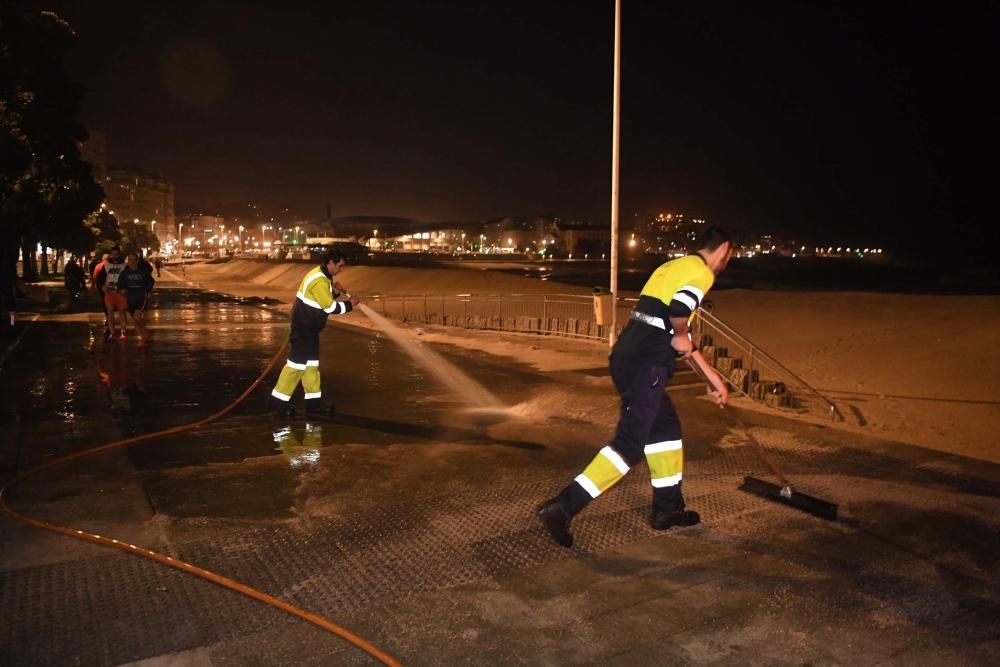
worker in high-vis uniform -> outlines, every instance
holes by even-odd
[[[557,543],[565,547],[572,547],[573,536],[569,529],[570,520],[594,499],[607,491],[644,457],[650,471],[653,497],[650,525],[659,530],[698,524],[700,520],[698,513],[686,509],[682,491],[683,455],[680,420],[664,387],[674,372],[677,358],[689,359],[698,365],[710,382],[709,396],[722,407],[728,401],[728,391],[724,381],[695,348],[688,329],[690,321],[719,274],[725,269],[732,254],[732,240],[726,232],[716,227],[711,227],[704,232],[697,253],[667,262],[656,269],[645,284],[638,301],[610,356],[611,376],[621,399],[620,413],[616,431],[611,441],[559,495],[543,504],[538,511],[539,518]]]
[[[319,336],[330,314],[346,314],[358,303],[358,298],[348,295],[346,291],[334,278],[343,268],[346,262],[340,251],[332,250],[324,255],[322,264],[309,271],[300,283],[293,306],[290,339],[290,351],[285,365],[272,392],[272,396],[278,401],[278,415],[285,417],[293,417],[295,412],[290,403],[292,396],[301,381],[303,389],[307,414],[332,414],[335,406],[322,402],[321,381],[319,366]]]

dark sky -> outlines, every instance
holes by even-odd
[[[29,2],[26,6],[52,8],[73,24],[80,38],[71,69],[89,90],[82,119],[107,135],[111,162],[160,172],[176,183],[178,212],[215,211],[239,215],[252,200],[267,214],[288,205],[303,217],[323,216],[328,201],[335,215],[394,215],[435,221],[549,213],[605,221],[609,218],[613,2],[414,2],[259,3],[187,2]],[[997,3],[938,3],[934,10],[912,3],[703,3],[624,0],[621,218],[658,211],[682,211],[736,228],[757,229],[837,243],[914,244],[933,230],[967,239],[982,228],[995,237],[996,207],[989,199],[997,109],[989,100],[996,79]]]

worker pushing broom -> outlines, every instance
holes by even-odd
[[[620,415],[614,437],[562,493],[540,506],[538,516],[555,541],[566,548],[574,544],[569,521],[592,501],[615,484],[645,456],[650,472],[653,491],[651,524],[654,529],[663,530],[678,526],[691,526],[700,522],[699,513],[686,509],[682,491],[683,452],[680,420],[664,387],[674,373],[677,358],[689,359],[701,370],[709,384],[708,395],[722,408],[728,402],[728,390],[725,382],[695,348],[688,330],[690,319],[732,256],[733,244],[730,235],[719,227],[711,226],[703,233],[696,253],[664,263],[648,279],[627,324],[612,351],[609,361],[612,379],[621,399]]]

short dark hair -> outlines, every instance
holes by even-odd
[[[325,252],[322,258],[322,262],[324,266],[331,262],[338,264],[346,259],[340,251],[336,249],[330,249]]]
[[[113,252],[116,251],[120,253],[121,252],[121,248],[119,246],[115,245],[116,246],[112,246],[109,250],[109,252]]]
[[[731,234],[724,229],[718,226],[712,225],[705,229],[700,236],[698,249],[706,249],[710,251],[714,251],[722,245],[728,242],[731,246],[733,242]]]

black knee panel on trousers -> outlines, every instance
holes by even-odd
[[[303,364],[311,360],[319,360],[319,331],[306,330],[299,328],[293,328],[290,335],[290,348],[288,359],[294,363]]]

